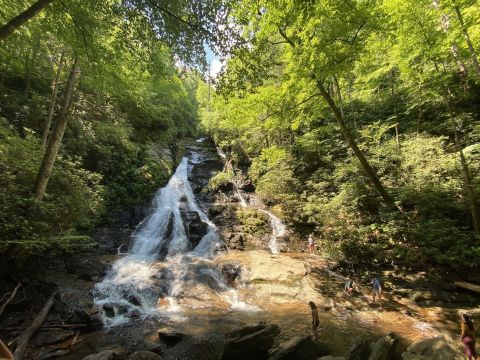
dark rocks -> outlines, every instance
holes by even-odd
[[[224,264],[222,267],[222,273],[227,281],[227,285],[231,287],[235,287],[236,286],[237,278],[238,280],[241,274],[242,270],[242,269],[241,265],[237,264]]]
[[[371,345],[370,354],[367,360],[388,360],[391,358],[391,354],[394,346],[396,342],[395,334],[391,333],[380,339]]]
[[[316,357],[325,355],[329,353],[328,349],[323,345],[315,341],[311,336],[307,335],[301,336],[296,336],[281,344],[277,350],[267,359],[270,360],[308,360],[316,358]]]
[[[108,267],[106,264],[99,262],[97,258],[81,257],[72,257],[65,260],[65,267],[68,273],[74,274],[83,280],[89,281],[93,281],[97,282],[101,280],[105,275],[107,271]]]
[[[75,332],[70,330],[54,330],[52,331],[47,331],[37,332],[34,336],[30,342],[29,346],[35,347],[52,344],[60,342],[66,339],[75,335]]]
[[[181,212],[182,219],[186,229],[188,239],[191,245],[191,249],[195,248],[195,247],[200,241],[203,237],[208,231],[208,224],[202,221],[197,211],[193,211],[183,210]]]
[[[161,340],[168,346],[172,346],[176,344],[182,340],[186,335],[182,333],[169,329],[161,329],[158,331],[158,335],[160,339]]]
[[[129,360],[162,360],[162,357],[152,352],[148,351],[137,351],[133,353],[126,359]]]
[[[360,336],[355,339],[350,347],[350,348],[345,357],[345,360],[364,360],[368,358],[369,350],[369,345],[368,340],[364,337]]]
[[[280,332],[279,326],[272,324],[260,323],[258,324],[244,327],[226,334],[225,337],[224,350],[222,360],[235,360],[254,359],[259,360],[268,359],[269,355],[269,351],[273,346],[275,338]]]
[[[209,215],[210,216],[214,217],[220,214],[225,210],[225,206],[220,204],[212,204],[209,209],[208,211]]]
[[[254,193],[255,191],[255,187],[251,181],[247,181],[239,186],[239,190],[249,193]]]
[[[104,304],[103,307],[102,306],[104,312],[107,317],[112,318],[115,316],[115,311],[113,306],[109,304]]]

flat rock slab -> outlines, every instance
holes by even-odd
[[[406,352],[402,353],[402,359],[405,360],[462,360],[466,357],[458,350],[456,345],[451,338],[445,336],[441,336],[430,339],[420,341],[413,344],[408,347]]]
[[[313,359],[319,356],[325,355],[329,352],[326,347],[322,344],[313,340],[311,336],[303,335],[305,336],[296,336],[281,344],[277,350],[270,356],[268,360],[308,360]]]

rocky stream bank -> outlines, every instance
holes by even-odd
[[[183,274],[183,288],[176,296],[176,307],[172,307],[163,284],[169,274],[161,260],[151,266],[157,270],[151,281],[152,288],[159,289],[158,315],[150,317],[129,311],[129,321],[114,327],[105,326],[105,318],[116,316],[117,309],[95,306],[93,293],[95,285],[107,276],[112,264],[124,257],[131,244],[132,232],[153,210],[150,204],[127,209],[107,225],[96,229],[92,236],[97,243],[96,250],[69,257],[39,260],[24,272],[15,276],[22,285],[0,317],[0,338],[14,349],[20,336],[52,293],[56,293],[55,301],[45,321],[30,341],[27,358],[33,360],[57,359],[78,360],[223,359],[334,359],[365,360],[396,359],[463,359],[457,338],[458,311],[467,311],[480,321],[478,294],[457,288],[451,280],[436,274],[398,269],[383,274],[387,297],[382,310],[370,304],[369,284],[360,284],[359,291],[350,298],[343,291],[344,278],[331,270],[336,265],[319,256],[300,252],[289,252],[293,248],[288,231],[278,238],[280,254],[272,255],[269,245],[271,239],[269,219],[254,209],[266,209],[255,198],[253,186],[247,185],[241,189],[252,205],[248,210],[241,204],[235,184],[226,185],[220,192],[213,193],[206,190],[210,178],[225,166],[211,143],[206,140],[201,142],[193,141],[185,145],[191,168],[189,178],[195,198],[215,226],[222,244],[212,259],[194,259]],[[184,208],[181,213],[191,249],[195,248],[209,229],[197,212]],[[311,336],[308,300],[319,304],[320,324],[318,339]],[[219,269],[226,286],[219,286],[205,269]],[[17,286],[13,282],[2,282],[2,295]],[[141,299],[126,295],[125,299],[134,309]],[[251,225],[253,220],[264,227],[267,231],[255,231]],[[168,256],[159,249],[159,256]]]

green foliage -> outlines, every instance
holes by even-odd
[[[208,189],[211,191],[216,191],[221,188],[232,182],[234,176],[233,172],[229,171],[220,171],[222,172],[217,172],[209,181],[208,185]]]
[[[262,236],[270,231],[269,226],[269,220],[268,215],[262,212],[255,209],[249,208],[244,209],[239,209],[236,213],[237,218],[242,225],[245,232],[252,235],[258,236]]]
[[[0,126],[0,167],[3,175],[0,181],[0,201],[2,205],[0,212],[0,231],[2,235],[0,242],[0,252],[4,257],[6,253],[20,261],[34,255],[41,255],[47,252],[54,253],[59,253],[85,247],[89,240],[85,237],[78,237],[71,233],[75,227],[83,228],[89,226],[94,216],[98,216],[102,210],[104,189],[100,184],[101,176],[81,168],[78,159],[62,156],[52,174],[45,199],[40,203],[34,200],[31,193],[41,157],[37,140],[30,134],[24,139],[20,139],[2,122]]]

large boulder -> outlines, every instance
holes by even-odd
[[[368,341],[365,337],[362,336],[356,337],[350,347],[350,348],[345,357],[345,360],[363,360],[368,358],[369,350],[369,345]]]
[[[402,355],[402,360],[461,360],[465,358],[462,352],[457,349],[457,344],[453,342],[451,338],[447,336],[441,336],[417,342],[409,346],[406,351]]]
[[[395,334],[391,333],[371,344],[370,357],[369,355],[368,360],[389,360],[394,346],[396,342]]]
[[[263,360],[269,358],[269,351],[273,346],[275,338],[280,332],[279,326],[273,324],[259,323],[259,324],[247,326],[237,330],[230,332],[225,335],[224,350],[221,360],[239,360],[250,359]]]
[[[329,352],[325,346],[313,340],[311,336],[307,335],[301,336],[296,336],[281,344],[277,350],[269,358],[269,360],[308,360],[313,359],[319,356],[325,355]]]
[[[161,340],[168,346],[172,346],[176,344],[182,340],[186,335],[173,329],[167,328],[163,328],[158,331],[158,335],[160,339]]]
[[[214,217],[220,214],[225,210],[225,206],[220,204],[212,204],[208,210],[209,215],[212,217]]]
[[[190,243],[190,248],[193,249],[200,241],[203,237],[208,231],[208,224],[202,221],[197,211],[181,210],[181,214],[184,225],[187,232],[187,236]]]
[[[126,359],[129,360],[162,360],[162,357],[152,352],[148,351],[137,351],[133,353]]]

